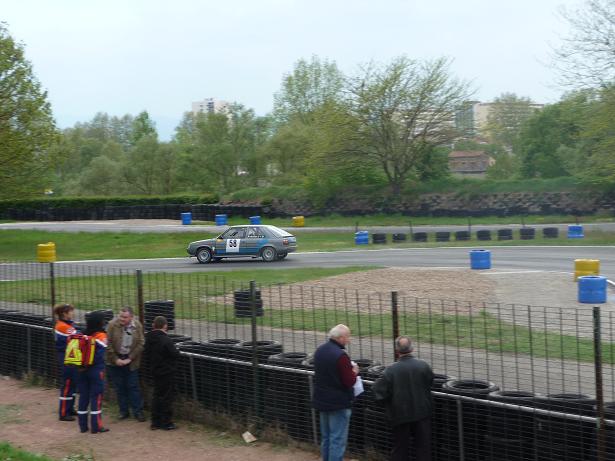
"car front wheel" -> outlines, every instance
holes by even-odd
[[[277,254],[276,250],[272,247],[266,247],[262,250],[261,255],[262,259],[266,262],[271,262],[276,260],[277,258]]]
[[[196,256],[196,257],[199,262],[200,263],[205,264],[211,262],[212,258],[212,254],[210,249],[206,248],[202,248],[197,251]]]

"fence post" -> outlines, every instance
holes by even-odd
[[[143,279],[142,270],[138,269],[136,271],[136,281],[137,299],[137,303],[138,315],[139,321],[144,328],[146,328],[144,321],[144,308],[143,285]]]
[[[313,440],[315,445],[319,447],[316,411],[312,405],[310,405],[311,409],[311,414],[312,434]],[[314,389],[313,388],[313,375],[308,375],[309,392],[310,398],[313,396]]]
[[[593,306],[593,329],[594,351],[595,378],[597,413],[597,461],[604,461],[605,457],[605,439],[606,433],[604,407],[603,380],[602,371],[602,357],[601,334],[600,306]]]
[[[31,332],[31,328],[30,326],[26,326],[27,336],[27,369],[28,373],[30,373],[32,369],[32,358],[31,360],[32,354],[32,349]]]
[[[55,272],[54,263],[50,261],[49,266],[50,288],[51,312],[52,310],[51,316],[53,319],[54,315],[53,309],[56,303],[55,277]]]
[[[251,321],[251,337],[252,345],[253,387],[254,411],[255,416],[259,416],[259,403],[258,398],[259,394],[258,365],[257,334],[257,326],[256,319],[257,313],[256,300],[256,284],[254,280],[252,280],[249,285],[250,293]]]
[[[393,346],[394,354],[394,360],[397,361],[398,357],[397,352],[395,348],[395,340],[399,335],[399,328],[398,305],[398,291],[391,291],[392,325]]]
[[[457,397],[456,401],[457,415],[457,419],[459,446],[459,461],[465,461],[464,431],[463,418],[463,408],[461,399]]]

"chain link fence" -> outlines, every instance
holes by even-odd
[[[198,273],[156,273],[94,268],[72,264],[6,263],[0,264],[0,374],[20,376],[29,373],[55,378],[57,372],[54,356],[51,310],[54,303],[67,302],[75,305],[78,326],[88,311],[105,309],[110,318],[125,304],[136,308],[147,331],[157,314],[168,318],[171,337],[183,353],[175,381],[183,401],[178,416],[202,419],[220,418],[259,434],[283,435],[302,442],[317,444],[319,439],[318,413],[311,408],[310,397],[313,385],[312,352],[325,340],[328,329],[341,322],[352,328],[352,341],[347,350],[360,367],[366,390],[354,402],[347,449],[356,456],[367,459],[386,459],[393,443],[384,408],[373,399],[371,385],[395,359],[392,340],[401,333],[413,338],[417,356],[429,362],[437,376],[434,381],[433,452],[436,460],[615,460],[615,349],[613,312],[601,307],[571,308],[466,302],[409,297],[400,292],[378,293],[314,287],[307,284],[261,285]],[[151,383],[148,370],[142,370],[143,385]]]

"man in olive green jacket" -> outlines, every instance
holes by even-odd
[[[130,416],[129,410],[130,406],[136,419],[142,423],[146,420],[143,414],[143,401],[140,390],[138,373],[144,346],[144,335],[143,328],[139,321],[135,319],[133,310],[129,307],[123,307],[117,317],[110,322],[107,327],[108,345],[106,352],[106,362],[109,376],[117,394],[121,420],[126,419]]]

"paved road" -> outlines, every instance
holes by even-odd
[[[144,222],[137,220],[119,220],[117,221],[76,221],[54,222],[31,222],[9,223],[0,224],[0,229],[28,229],[52,231],[79,232],[123,232],[146,233],[191,232],[216,233],[222,232],[228,226],[182,225],[172,220],[155,220]],[[287,230],[293,233],[314,232],[355,232],[355,226],[339,226],[337,227],[308,227],[300,228],[286,227]],[[402,226],[360,226],[360,230],[368,230],[372,232],[395,233],[409,233],[411,228],[407,225]],[[427,232],[469,230],[467,225],[449,225],[447,226],[415,226],[411,229],[415,232],[420,231]],[[470,228],[473,232],[482,229],[495,230],[503,228],[520,229],[522,224],[499,224],[497,225],[474,225]],[[591,223],[583,225],[585,229],[615,232],[615,223]],[[546,227],[557,227],[561,234],[567,230],[567,224],[539,224],[528,226],[538,229]]]
[[[298,253],[290,255],[286,260],[268,263],[256,259],[236,260],[223,260],[222,262],[205,265],[198,264],[194,258],[174,258],[127,260],[108,260],[59,263],[59,265],[80,265],[112,268],[141,269],[147,272],[159,272],[230,271],[240,269],[280,269],[314,267],[339,267],[369,265],[388,267],[469,267],[468,251],[474,247],[450,248],[356,250],[329,252]],[[492,263],[492,267],[502,270],[538,270],[572,272],[574,268],[574,259],[584,258],[601,260],[601,273],[611,280],[615,280],[615,246],[603,247],[582,246],[576,247],[547,247],[533,246],[531,247],[490,247]]]

